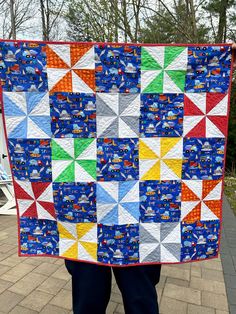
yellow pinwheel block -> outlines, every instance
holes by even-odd
[[[64,257],[82,260],[93,261],[97,261],[97,224],[93,223],[80,223],[74,224],[66,222],[60,222],[58,224],[59,238],[60,238],[59,245],[59,254]]]
[[[182,155],[183,145],[182,138],[140,138],[139,148],[140,170],[140,180],[176,180],[181,179],[182,165]]]

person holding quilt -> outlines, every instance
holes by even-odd
[[[160,264],[155,265],[115,267],[111,267],[72,261],[70,260],[65,260],[65,262],[67,269],[72,276],[73,310],[75,314],[105,314],[107,306],[109,302],[111,292],[112,270],[114,274],[117,284],[122,294],[125,312],[127,314],[159,314],[157,299],[157,294],[155,286],[158,284],[160,278],[161,266]]]
[[[65,264],[68,271],[72,277],[73,310],[75,314],[105,314],[107,306],[109,302],[111,292],[112,272],[113,271],[117,284],[121,292],[123,300],[125,312],[127,314],[158,314],[159,310],[157,298],[156,286],[160,280],[161,266],[160,264],[154,265],[141,265],[125,267],[116,266],[114,267],[103,266],[81,262],[65,260]],[[236,69],[236,44],[233,44],[233,68]]]

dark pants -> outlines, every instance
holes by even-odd
[[[111,281],[112,277],[111,272],[111,267],[65,260],[66,267],[72,278],[72,286],[73,310],[74,314],[105,314],[110,297],[111,289]],[[161,265],[146,265],[144,266],[118,267],[112,268],[118,286],[121,292],[126,314],[159,314],[155,285],[159,282],[160,277]]]

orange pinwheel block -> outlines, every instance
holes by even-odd
[[[93,45],[67,44],[68,45],[52,44],[48,44],[46,49],[47,61],[48,87],[49,86],[50,93],[55,92],[70,92],[89,93],[93,93],[95,89],[95,66],[94,49]]]
[[[187,223],[192,223],[199,220],[204,221],[215,220],[220,219],[221,215],[221,204],[222,184],[222,180],[185,180],[182,182],[181,201],[182,199],[181,208],[181,220]]]

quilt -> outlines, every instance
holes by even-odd
[[[158,263],[180,263],[210,259],[218,256],[222,215],[222,194],[229,109],[230,85],[232,72],[231,57],[232,53],[230,44],[208,45],[204,44],[140,44],[12,41],[0,40],[0,51],[1,103],[18,212],[19,256],[51,256],[105,265],[124,266]]]

